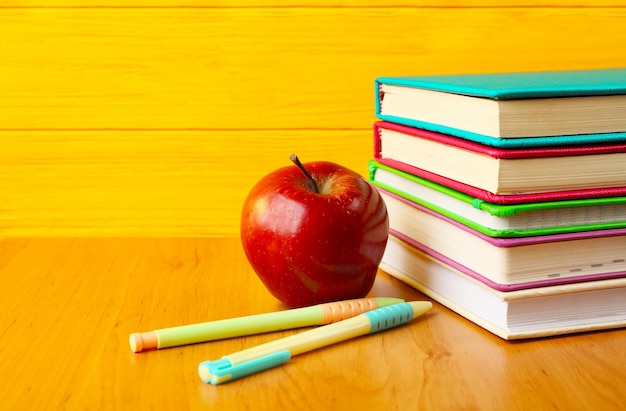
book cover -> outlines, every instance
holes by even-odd
[[[493,237],[521,237],[626,227],[626,197],[607,197],[560,201],[512,204],[499,204],[491,203],[439,184],[385,165],[371,159],[368,163],[369,180],[376,186],[468,226],[486,235]]]
[[[393,160],[496,194],[517,194],[616,187],[626,186],[626,143],[593,145],[508,149],[496,148],[448,135],[387,122],[375,122],[374,127],[374,157],[380,161]]]
[[[391,234],[380,268],[386,272],[496,335],[507,340],[542,337],[588,331],[626,327],[626,278],[620,278],[581,282],[564,285],[556,285],[506,292],[498,291],[425,253]]]
[[[626,229],[613,229],[524,237],[500,238],[487,236],[469,227],[420,205],[383,190],[379,190],[389,212],[389,227],[392,232],[400,233],[481,275],[494,283],[510,285],[539,281],[560,280],[590,275],[616,273],[626,271],[626,260],[624,253],[626,246]]]
[[[518,73],[502,73],[426,76],[379,77],[375,81],[375,100],[376,114],[380,119],[439,132],[497,147],[518,147],[591,144],[625,141],[626,134],[626,68]]]
[[[584,96],[626,94],[626,68],[609,68],[603,69],[525,72],[473,74],[417,76],[380,77],[377,81],[381,83],[428,89],[458,94],[502,100],[538,98]]]

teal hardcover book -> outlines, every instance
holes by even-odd
[[[488,202],[429,180],[402,171],[385,165],[374,160],[369,160],[369,179],[376,186],[405,200],[422,206],[456,221],[490,237],[525,237],[619,228],[626,228],[626,196],[606,197],[530,203],[508,204],[497,204]]]
[[[453,135],[496,147],[520,147],[585,144],[608,142],[626,141],[626,68],[585,70],[422,76],[378,77],[375,82],[376,115],[383,120]]]

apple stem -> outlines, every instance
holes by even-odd
[[[306,169],[295,154],[291,154],[289,158],[307,177],[309,180],[312,186],[312,188],[315,193],[319,193],[319,189],[317,184],[314,178],[313,177]]]

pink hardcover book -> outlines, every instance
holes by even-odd
[[[514,284],[499,284],[466,267],[438,252],[393,229],[389,229],[391,234],[423,252],[428,255],[446,264],[494,289],[502,292],[506,292],[548,286],[568,284],[589,281],[601,280],[626,277],[626,271],[622,271],[581,276],[568,278],[563,278]]]
[[[436,236],[442,230],[435,230],[433,225],[426,222],[434,219],[444,224],[448,224],[495,247],[502,248],[511,248],[561,242],[566,243],[571,241],[615,237],[626,239],[626,228],[600,230],[513,238],[491,237],[436,212],[388,191],[378,188],[382,193],[393,201],[398,201],[414,209],[414,215],[410,214],[411,210],[405,207],[408,214],[408,223],[400,221],[395,212],[397,208],[389,203],[390,221],[390,233],[400,239],[434,258],[451,266],[463,273],[498,291],[512,291],[547,286],[626,277],[626,272],[623,268],[626,264],[625,257],[620,251],[609,260],[618,268],[612,268],[610,264],[606,264],[606,270],[589,274],[572,275],[503,284],[495,281],[457,261],[449,256],[437,251],[415,238],[409,225],[418,226],[417,232],[423,230],[428,231],[425,238],[429,239]],[[450,242],[459,244],[462,249],[465,243],[459,235],[458,237],[448,237]]]
[[[407,154],[408,159],[401,161],[395,158],[386,156],[381,137],[381,130],[390,130],[412,138],[426,140],[491,157],[495,159],[523,159],[583,156],[606,154],[626,153],[626,143],[567,146],[554,146],[506,149],[490,146],[453,136],[384,121],[374,123],[374,157],[378,162],[413,175],[420,177],[492,203],[501,204],[533,203],[539,202],[588,198],[626,196],[626,185],[621,184],[616,186],[609,185],[591,188],[525,193],[498,194],[445,176],[420,167],[416,164],[411,164],[411,153]]]

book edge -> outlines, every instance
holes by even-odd
[[[484,318],[478,315],[461,305],[456,303],[387,263],[381,263],[379,268],[388,274],[427,296],[478,326],[505,340],[525,339],[547,337],[577,333],[595,331],[615,329],[626,327],[626,317],[623,321],[611,322],[605,322],[567,327],[556,327],[514,332],[509,329],[503,328]]]

